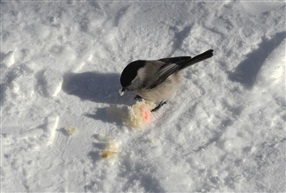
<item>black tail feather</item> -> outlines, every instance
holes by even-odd
[[[208,50],[205,52],[194,57],[187,60],[185,60],[181,62],[178,63],[179,67],[180,65],[179,70],[180,70],[194,64],[209,58],[213,56],[213,50],[211,49],[209,50]]]

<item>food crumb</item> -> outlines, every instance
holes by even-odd
[[[67,135],[71,136],[75,134],[76,132],[77,134],[78,129],[73,127],[69,127],[65,128],[65,131]]]

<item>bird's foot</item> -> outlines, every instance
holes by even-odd
[[[164,105],[168,102],[165,101],[161,101],[155,108],[150,111],[153,112],[154,112],[158,110]]]
[[[141,101],[142,99],[142,97],[138,95],[137,94],[134,98],[134,100],[138,100]]]

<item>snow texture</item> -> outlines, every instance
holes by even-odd
[[[285,13],[286,4],[283,0],[269,1],[175,1],[77,1],[73,0],[65,1],[22,1],[4,0],[0,2],[1,9],[0,92],[1,114],[1,192],[286,192],[285,183],[286,108],[285,51],[286,38]],[[194,56],[209,49],[214,49],[214,56],[183,71],[181,86],[176,96],[158,111],[154,113],[152,122],[142,130],[130,130],[115,116],[111,116],[107,109],[114,107],[126,108],[134,104],[134,93],[128,93],[120,98],[118,93],[120,73],[129,62],[140,59],[154,59],[177,56]],[[108,149],[110,140],[117,151]],[[66,129],[71,128],[75,131],[71,136]],[[104,154],[107,148],[111,158]]]

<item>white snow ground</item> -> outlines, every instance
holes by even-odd
[[[285,1],[259,1],[176,2],[86,1],[55,2],[51,1],[5,1],[1,2],[1,75],[0,79],[1,123],[1,192],[285,192],[285,146],[286,142],[285,57]],[[138,59],[153,59],[183,55],[196,55],[208,49],[215,49],[213,58],[209,59],[186,70],[183,75],[180,91],[166,106],[154,114],[155,118],[147,127],[140,131],[129,130],[119,119],[108,114],[106,109],[113,105],[120,106],[133,105],[133,93],[120,97],[118,94],[120,73],[129,62]],[[105,147],[108,139],[115,141],[118,146],[117,156],[110,160],[101,158],[99,154]],[[71,136],[67,135],[65,128],[77,128],[77,133]]]

